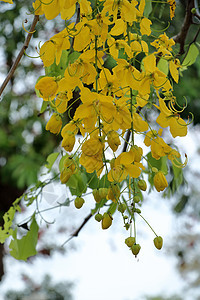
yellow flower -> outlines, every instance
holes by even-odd
[[[101,89],[101,93],[110,95],[114,94],[118,96],[120,96],[122,95],[122,91],[119,89],[120,83],[120,82],[115,73],[111,74],[110,70],[109,70],[105,68],[100,72],[100,75],[98,81],[98,87],[100,91]]]
[[[104,6],[102,13],[103,12],[105,15],[108,11],[109,15],[113,15],[114,21],[115,19],[116,21],[118,12],[122,13],[121,14],[121,18],[126,22],[130,22],[136,21],[136,15],[137,9],[134,7],[137,5],[137,1],[133,0],[132,0],[131,4],[128,0],[118,0],[120,1],[106,0]]]
[[[118,133],[116,131],[112,130],[113,131],[109,131],[107,135],[107,139],[109,140],[107,140],[110,147],[114,152],[117,150],[119,145],[121,144]]]
[[[124,132],[127,128],[128,130],[131,126],[131,115],[126,103],[127,99],[126,98],[122,98],[120,99],[115,101],[116,107],[116,115],[114,119],[112,124],[111,124],[113,129],[115,130],[122,129]],[[106,130],[106,127],[105,128]]]
[[[154,185],[157,191],[159,192],[164,190],[168,185],[168,183],[165,176],[164,175],[162,171],[159,171],[155,174],[154,179]]]
[[[56,109],[58,113],[63,113],[67,110],[68,100],[69,100],[66,93],[59,93],[56,98],[55,103]]]
[[[104,145],[100,140],[99,138],[95,138],[91,137],[91,138],[83,143],[82,148],[81,148],[83,153],[88,156],[94,156],[98,154],[98,153],[102,153],[104,146]]]
[[[33,4],[33,8],[35,9],[35,14],[45,14],[46,19],[50,20],[53,19],[59,14],[60,10],[59,4],[59,0],[55,0],[51,1],[47,0],[43,0],[42,3],[40,0],[36,0]]]
[[[143,60],[143,64],[145,72],[143,72],[143,78],[140,82],[140,88],[139,90],[141,95],[145,95],[150,93],[150,86],[153,85],[153,87],[157,90],[161,89],[161,88],[167,91],[171,89],[172,88],[170,83],[165,74],[158,69],[156,65],[156,58],[154,54],[150,54],[152,55],[146,56]]]
[[[117,39],[116,41],[113,37],[109,37],[107,41],[109,48],[110,53],[113,57],[113,58],[117,59],[119,54],[119,51],[123,49],[123,52],[124,50],[130,59],[132,55],[131,47],[125,42],[127,41]]]
[[[111,123],[115,117],[116,111],[116,109],[113,103],[113,99],[111,96],[107,96],[92,92],[87,88],[82,88],[81,91],[81,101],[84,103],[78,107],[75,114],[74,119],[74,120],[78,120],[78,119],[82,120],[83,123],[86,130],[88,131],[94,130],[95,125],[97,121],[97,117],[100,116],[103,121],[107,123]]]
[[[79,56],[79,57],[74,63],[68,66],[68,72],[71,77],[77,77],[83,81],[81,82],[88,84],[88,85],[94,82],[96,77],[96,70],[94,66],[91,63],[84,59],[85,53],[84,53]]]
[[[142,35],[148,35],[148,37],[151,33],[150,24],[151,26],[152,22],[150,20],[143,16],[143,14],[145,6],[145,0],[141,0],[138,8],[139,10],[137,12],[137,22],[139,22],[140,26],[140,31]]]
[[[180,62],[178,59],[173,59],[175,60],[170,60],[169,63],[169,69],[172,77],[176,83],[178,83],[179,77],[179,73],[178,69],[181,67]]]
[[[124,180],[128,175],[133,178],[137,178],[140,177],[142,164],[138,163],[132,164],[134,160],[134,153],[130,151],[131,152],[122,153],[115,159],[114,166],[109,172],[108,175],[108,179],[110,182],[117,181],[115,182],[120,182]]]
[[[142,119],[141,115],[140,117],[138,113],[133,113],[133,127],[136,131],[140,132],[147,131],[148,129],[148,123]]]
[[[131,88],[134,90],[139,90],[143,87],[140,86],[140,82],[142,78],[142,74],[134,67],[125,60],[123,59],[118,59],[117,61],[118,65],[117,66],[113,68],[113,73],[114,71],[117,77],[120,81],[120,85],[122,88],[126,87],[130,89]]]
[[[49,41],[45,42],[41,48],[40,49],[40,55],[44,65],[46,67],[51,66],[49,65],[53,64],[55,57],[57,66],[59,64],[63,49],[64,50],[66,50],[70,48],[69,35],[66,28],[64,30],[53,36]]]
[[[163,99],[159,97],[159,104],[160,104],[159,108],[161,112],[160,113],[160,114],[156,120],[156,121],[160,126],[164,128],[169,126],[170,127],[170,131],[174,139],[177,136],[186,136],[187,134],[187,125],[185,121],[181,118],[179,117],[178,113],[173,112],[173,111],[168,109]]]
[[[11,0],[0,0],[1,1],[11,4],[13,4],[13,1]]]
[[[140,162],[142,158],[143,153],[143,149],[142,148],[137,146],[138,145],[133,145],[130,150],[130,152],[133,152],[134,154],[134,161],[136,162]]]
[[[65,131],[65,132],[62,142],[61,146],[67,151],[70,152],[72,151],[75,143],[75,136],[73,132],[69,131]]]
[[[58,84],[54,77],[49,77],[47,76],[40,79],[35,86],[36,89],[39,90],[40,94],[44,101],[48,101],[55,98],[56,95],[58,90]]]
[[[84,167],[88,173],[93,173],[95,170],[97,174],[97,176],[101,176],[100,175],[103,170],[103,169],[102,153],[98,152],[97,154],[92,156],[88,156],[83,153],[82,154],[79,160],[80,164]]]
[[[62,120],[60,116],[58,114],[54,113],[49,120],[46,125],[46,130],[48,130],[52,133],[57,134],[60,132],[62,125]]]
[[[170,18],[172,19],[174,17],[176,6],[176,1],[174,0],[167,0],[168,4],[169,2],[170,8]]]

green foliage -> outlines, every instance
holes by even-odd
[[[3,217],[4,225],[3,227],[0,227],[0,243],[4,243],[7,238],[13,233],[13,229],[11,228],[14,218],[16,211],[20,211],[20,207],[18,205],[18,198],[13,205],[14,206],[11,206],[9,210],[5,213]]]
[[[19,260],[25,260],[25,262],[28,258],[37,254],[36,248],[38,237],[38,233],[39,227],[35,219],[35,216],[32,217],[32,221],[30,227],[30,228],[25,236],[24,235],[21,239],[17,239],[17,228],[14,230],[12,235],[13,239],[10,243],[9,247],[11,251],[10,252],[11,255],[15,258]]]
[[[199,54],[199,44],[197,43],[192,43],[189,48],[187,52],[186,57],[184,59],[182,63],[183,67],[183,71],[185,68],[186,70],[188,66],[190,66],[195,63],[196,60]]]
[[[53,152],[55,153],[51,153],[47,158],[47,164],[44,166],[50,170],[48,171],[50,171],[58,156],[59,156],[59,152]]]
[[[66,185],[68,186],[72,195],[74,195],[81,196],[83,192],[84,193],[85,193],[87,189],[87,177],[84,173],[80,172],[76,172],[78,173],[72,175],[68,181]]]
[[[45,68],[45,73],[46,75],[51,77],[64,76],[64,73],[70,59],[69,51],[65,50],[63,52],[62,50],[61,60],[60,58],[60,62],[57,66],[56,62],[55,62],[51,65],[50,66]]]

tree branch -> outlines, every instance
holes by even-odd
[[[0,91],[0,95],[1,95],[8,83],[12,77],[21,59],[24,54],[24,52],[28,47],[36,25],[39,19],[39,15],[35,15],[31,26],[30,31],[27,36],[22,48],[21,49],[18,55],[9,72],[7,76],[1,86]]]
[[[71,234],[70,238],[65,241],[62,245],[62,247],[67,243],[74,237],[77,237],[79,233],[81,230],[93,215],[91,213],[86,217],[85,218],[80,226]]]
[[[185,42],[186,37],[188,33],[188,31],[190,27],[193,23],[192,16],[193,18],[193,12],[192,14],[191,10],[196,7],[195,6],[194,0],[188,0],[187,3],[186,12],[183,24],[181,30],[177,35],[173,37],[173,39],[175,42],[180,44],[180,49],[179,53],[180,55],[184,53],[185,52],[184,48]]]

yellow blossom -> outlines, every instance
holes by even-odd
[[[64,50],[66,50],[70,48],[70,45],[68,33],[66,27],[65,29],[52,37],[49,41],[45,42],[41,48],[40,49],[40,55],[42,60],[45,67],[47,67],[53,64],[55,57],[57,66],[59,64],[63,49]]]
[[[60,132],[62,125],[62,120],[60,116],[58,114],[54,113],[49,120],[46,125],[46,130],[48,130],[52,133],[57,134]]]
[[[10,4],[13,4],[13,1],[11,0],[0,0],[1,1],[6,2]]]
[[[173,112],[173,111],[168,109],[166,105],[164,100],[160,97],[159,96],[159,101],[160,107],[159,105],[160,113],[160,114],[156,120],[156,121],[160,126],[164,128],[169,126],[170,127],[170,131],[174,139],[177,136],[186,136],[187,134],[187,125],[185,121],[181,118],[180,118],[178,114]]]
[[[110,182],[117,181],[115,182],[120,182],[124,180],[128,175],[133,178],[137,178],[140,177],[142,164],[138,163],[132,164],[134,161],[134,157],[135,157],[134,153],[130,151],[131,152],[122,153],[115,159],[114,166],[109,172],[108,175],[108,179]]]
[[[153,87],[157,90],[161,89],[161,88],[167,91],[171,89],[172,88],[170,83],[165,74],[158,69],[156,65],[156,58],[154,54],[150,54],[152,55],[146,56],[143,60],[143,64],[145,72],[143,74],[143,78],[140,82],[140,93],[141,95],[145,95],[150,93],[150,86],[153,85]]]
[[[75,136],[73,132],[69,131],[65,131],[61,146],[67,151],[70,152],[72,151],[75,143]]]
[[[121,144],[118,133],[116,131],[112,130],[113,131],[109,131],[107,135],[107,140],[110,147],[114,152],[117,150],[119,145]]]
[[[78,107],[75,114],[74,118],[75,120],[82,119],[84,124],[85,129],[88,130],[94,129],[95,125],[97,121],[97,117],[100,116],[103,121],[109,123],[111,123],[115,117],[116,111],[115,107],[113,104],[113,99],[111,96],[107,96],[92,92],[87,88],[82,88],[81,91],[81,101],[84,103]]]
[[[55,98],[56,95],[58,90],[58,84],[55,78],[54,77],[50,77],[46,76],[47,77],[42,77],[37,83],[35,86],[36,89],[39,90],[40,94],[44,101],[48,101],[54,98]]]
[[[176,6],[176,1],[174,0],[167,0],[168,4],[169,2],[170,8],[170,18],[172,19],[174,17]]]

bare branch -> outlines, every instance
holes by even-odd
[[[12,77],[21,59],[24,54],[24,52],[28,47],[36,25],[39,19],[39,15],[35,15],[31,26],[30,31],[27,36],[22,48],[21,49],[16,59],[11,68],[0,89],[0,95],[1,95],[8,83]]]
[[[71,234],[70,238],[65,241],[62,246],[62,247],[67,243],[73,238],[78,236],[78,235],[81,230],[90,219],[93,215],[90,213],[83,221],[81,225],[74,231],[75,232]]]
[[[192,14],[191,10],[196,7],[195,6],[194,0],[188,0],[187,3],[186,12],[184,20],[182,27],[180,31],[177,35],[173,37],[173,39],[175,42],[180,44],[180,49],[179,53],[180,55],[184,53],[185,52],[184,48],[185,42],[186,37],[188,33],[188,31],[190,27],[193,23],[192,16],[193,18],[193,12]]]

